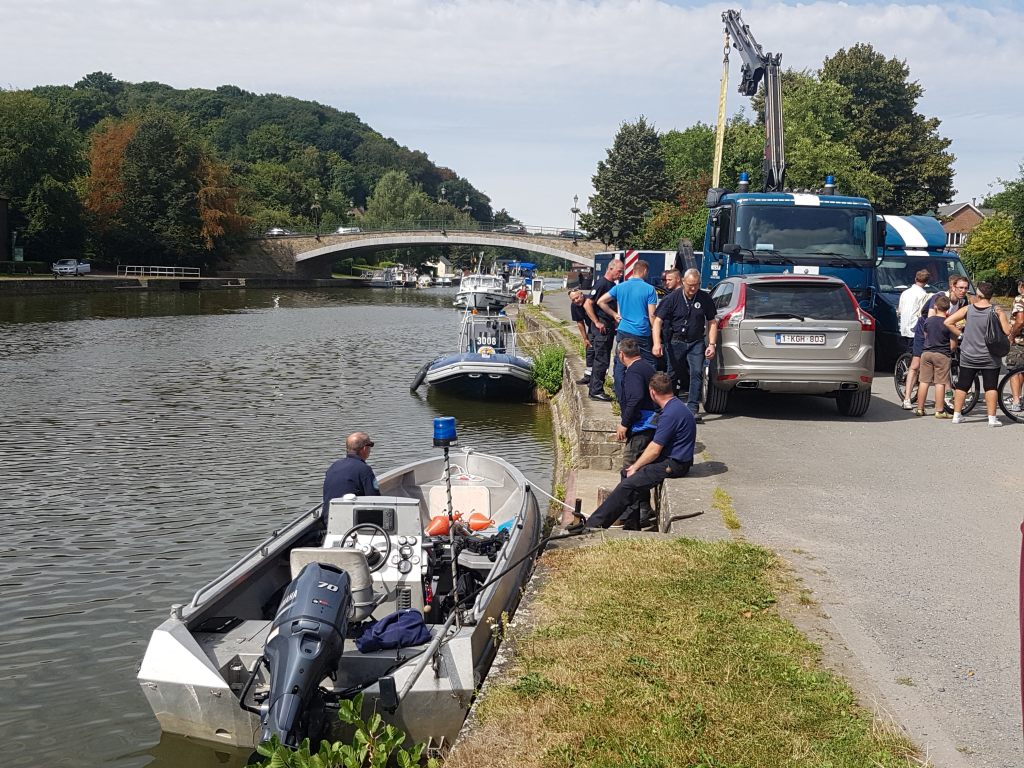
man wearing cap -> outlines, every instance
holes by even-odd
[[[374,443],[365,432],[354,432],[346,439],[346,456],[334,462],[326,472],[323,487],[323,516],[328,514],[331,500],[349,494],[360,496],[380,496],[378,483],[373,471],[366,462]]]

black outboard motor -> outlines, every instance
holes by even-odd
[[[306,736],[310,736],[310,725],[322,716],[322,711],[311,711],[311,704],[318,710],[319,684],[324,678],[335,671],[342,654],[352,599],[349,575],[344,571],[328,565],[309,562],[289,585],[274,621],[264,652],[264,659],[271,672],[269,695],[260,709],[262,731],[260,741],[265,743],[275,734],[282,744],[296,748]]]

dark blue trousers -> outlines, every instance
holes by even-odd
[[[629,511],[624,527],[635,529],[639,527],[639,496],[642,491],[652,489],[664,480],[686,476],[693,463],[692,460],[682,461],[669,458],[658,460],[642,467],[630,477],[624,477],[587,520],[586,528],[606,528]]]

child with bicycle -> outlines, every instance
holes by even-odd
[[[951,419],[952,415],[945,409],[945,393],[950,384],[950,369],[952,352],[957,344],[944,322],[951,305],[949,298],[939,294],[931,304],[935,314],[920,320],[919,324],[924,340],[920,363],[920,376],[917,399],[917,406],[913,412],[917,416],[925,416],[925,405],[929,388],[934,385],[935,419]]]

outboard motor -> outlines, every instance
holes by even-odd
[[[341,569],[318,563],[308,563],[289,585],[270,631],[263,658],[270,670],[270,688],[268,697],[260,708],[261,742],[267,742],[275,734],[283,745],[297,747],[309,734],[311,722],[322,716],[322,707],[318,705],[311,711],[319,696],[319,682],[335,671],[342,654],[352,599],[349,575]]]

